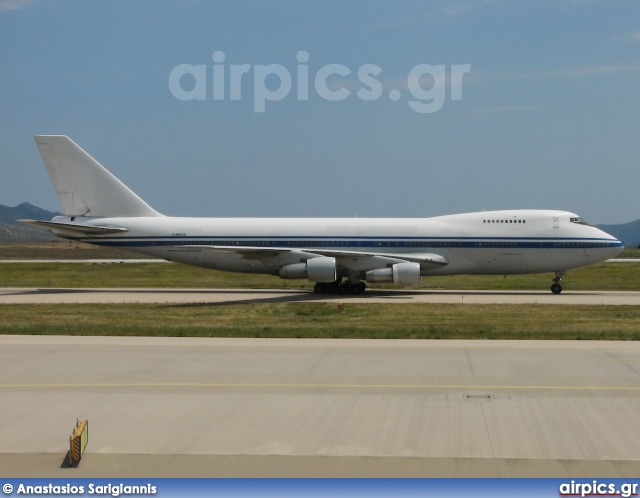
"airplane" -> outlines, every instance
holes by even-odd
[[[56,236],[97,245],[117,248],[199,267],[233,272],[271,274],[284,279],[307,279],[315,284],[315,293],[362,293],[368,283],[392,283],[398,286],[418,286],[422,277],[465,274],[486,275],[503,275],[555,273],[551,290],[555,295],[562,292],[562,279],[566,271],[596,264],[618,255],[624,249],[621,242],[598,228],[589,225],[574,213],[554,210],[508,210],[477,212],[422,218],[203,218],[166,216],[157,212],[68,137],[61,135],[35,135],[34,139],[63,208],[64,216],[56,216],[51,221],[19,220],[25,223],[50,230]]]

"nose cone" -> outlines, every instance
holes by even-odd
[[[624,249],[624,244],[616,239],[618,246],[612,248],[612,250],[610,255],[608,259],[614,258],[622,253]]]
[[[599,233],[599,238],[603,239],[606,245],[600,253],[608,259],[614,258],[617,256],[623,251],[624,247],[623,243],[615,237],[600,229],[596,229]]]

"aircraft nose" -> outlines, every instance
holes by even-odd
[[[597,231],[597,237],[606,242],[606,246],[602,248],[599,252],[602,256],[608,259],[614,258],[622,252],[624,248],[624,244],[622,242],[612,235],[599,228],[594,227]]]
[[[610,254],[609,258],[613,258],[620,254],[624,249],[624,245],[621,241],[614,237],[609,234],[606,234],[606,232],[602,232],[610,238],[610,244],[609,246],[610,250]]]

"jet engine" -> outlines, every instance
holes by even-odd
[[[315,282],[335,282],[337,279],[336,260],[332,257],[319,257],[310,259],[303,263],[290,264],[282,267],[279,271],[280,278],[285,279],[299,279],[306,278],[310,281]]]
[[[366,273],[366,281],[374,283],[388,283],[392,282],[397,286],[414,286],[419,285],[420,279],[420,265],[417,263],[409,262],[393,264],[390,268],[377,269],[368,271]]]

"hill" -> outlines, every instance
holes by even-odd
[[[0,205],[0,242],[47,242],[60,240],[48,231],[29,226],[18,222],[19,219],[30,219],[49,220],[62,214],[48,211],[26,202],[15,207],[11,207]]]
[[[599,228],[612,235],[623,242],[626,247],[640,247],[640,219],[635,221],[624,224],[616,225],[598,225]]]
[[[27,202],[25,202],[15,207],[8,207],[0,204],[0,223],[13,225],[24,226],[16,220],[20,219],[26,219],[49,220],[55,216],[61,216],[62,213],[48,211],[33,205]]]

